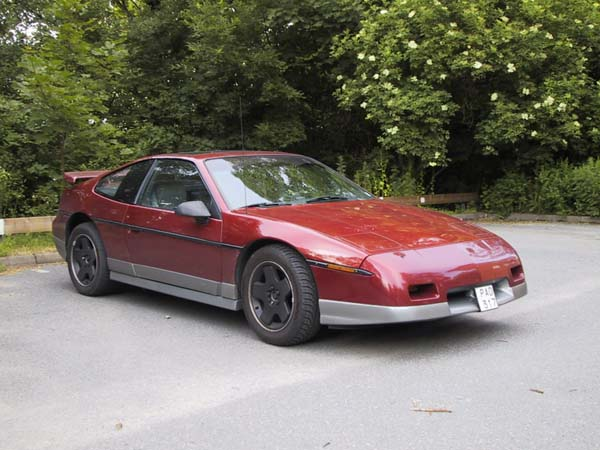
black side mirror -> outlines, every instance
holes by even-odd
[[[194,217],[199,224],[207,223],[211,215],[206,205],[201,201],[197,200],[195,201],[190,201],[184,202],[178,205],[175,209],[175,214],[183,216]]]

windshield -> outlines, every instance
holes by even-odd
[[[285,204],[297,204],[326,201],[360,200],[372,198],[371,194],[333,170],[310,158],[297,155],[258,155],[256,156],[239,156],[207,160],[205,164],[228,206],[232,210],[247,206],[275,206]]]

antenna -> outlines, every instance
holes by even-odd
[[[241,143],[241,149],[245,151],[244,140],[244,134],[243,121],[242,100],[240,93],[239,96],[239,115],[240,123]]]

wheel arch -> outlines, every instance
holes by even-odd
[[[92,219],[86,214],[82,212],[78,212],[73,214],[72,214],[68,221],[66,225],[65,232],[65,242],[68,242],[71,233],[75,227],[83,223],[89,222],[93,223]]]
[[[273,238],[261,238],[245,246],[240,252],[240,254],[237,259],[235,273],[235,280],[239,296],[242,296],[241,287],[242,275],[248,261],[253,254],[261,248],[270,245],[283,245],[297,252],[301,257],[305,258],[299,250],[289,243],[284,241]]]

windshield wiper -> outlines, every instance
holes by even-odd
[[[323,196],[312,198],[308,200],[306,200],[306,203],[314,203],[321,202],[334,201],[338,201],[349,200],[347,197],[330,195],[332,196]]]
[[[260,203],[256,203],[245,206],[248,208],[261,207],[265,207],[282,206],[291,205],[291,203],[287,202],[258,202]]]

